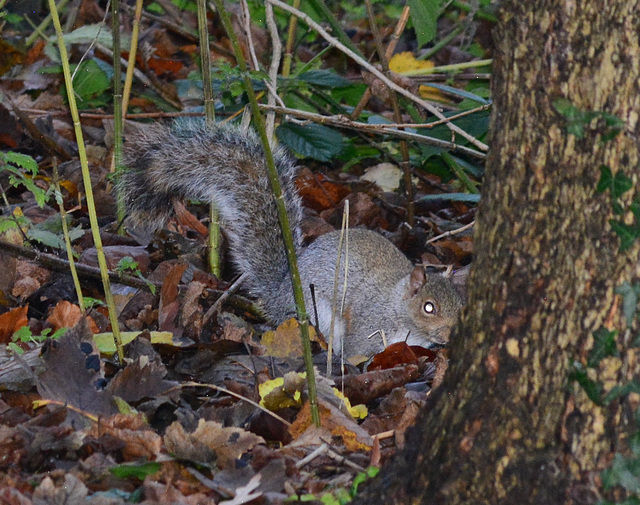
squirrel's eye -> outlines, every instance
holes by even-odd
[[[435,314],[437,309],[436,308],[436,304],[430,301],[426,301],[423,307],[425,314]]]

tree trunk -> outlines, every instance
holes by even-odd
[[[504,0],[497,29],[493,76],[492,138],[475,235],[476,256],[470,279],[469,303],[452,338],[450,367],[442,386],[436,390],[404,449],[361,494],[356,503],[505,504],[593,503],[613,492],[603,490],[601,472],[611,466],[615,453],[630,456],[629,435],[638,432],[637,412],[640,387],[640,359],[637,315],[627,322],[637,305],[634,296],[615,293],[626,282],[639,287],[640,215],[639,153],[640,73],[640,1],[615,0],[537,1]],[[616,396],[612,391],[616,384],[630,387]]]

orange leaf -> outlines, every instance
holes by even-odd
[[[0,315],[0,343],[9,343],[13,334],[18,330],[28,324],[28,316],[27,318],[28,304],[27,306],[15,308],[5,313]]]

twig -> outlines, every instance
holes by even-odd
[[[203,325],[206,325],[209,320],[219,309],[222,305],[241,285],[245,280],[248,275],[246,271],[226,290],[224,292],[208,310],[203,317]]]
[[[334,126],[380,134],[403,138],[417,142],[436,146],[457,151],[479,159],[486,159],[486,154],[464,146],[455,143],[421,135],[406,131],[382,129],[379,125],[372,125],[360,122],[355,122],[345,116],[340,115],[332,116],[325,116],[305,111],[283,107],[271,106],[262,104],[259,108],[267,110],[274,110],[281,113],[287,114],[316,122],[320,124],[329,124]]]
[[[429,244],[450,236],[455,236],[453,235],[459,234],[471,228],[475,224],[475,220],[463,226],[454,230],[451,230],[443,233],[426,241],[426,244]]]
[[[177,391],[183,388],[190,387],[200,387],[207,388],[221,392],[237,398],[250,404],[283,423],[287,426],[291,426],[291,423],[280,416],[269,410],[258,403],[248,398],[225,388],[213,384],[194,382],[184,382],[171,388],[164,392],[163,395],[167,395],[174,391]]]
[[[273,7],[271,4],[267,3],[265,7],[266,23],[270,34],[272,45],[272,53],[271,64],[269,70],[269,78],[274,88],[277,84],[278,71],[280,64],[282,53],[282,43],[279,36],[277,25],[274,18]],[[270,139],[274,139],[275,121],[275,111],[269,111],[266,116],[266,122],[267,134]],[[277,89],[268,88],[269,92],[267,100],[268,105],[274,106],[277,100],[282,102],[277,94]],[[295,17],[291,19],[297,19]]]
[[[52,254],[42,252],[0,240],[0,249],[15,257],[22,257],[36,261],[40,264],[55,270],[68,271],[70,267],[70,262]],[[135,277],[114,272],[109,272],[109,278],[114,282],[142,289],[148,289],[148,282]],[[101,277],[99,268],[76,262],[75,267],[80,277],[100,280]],[[154,283],[157,287],[161,287],[162,283]]]
[[[301,469],[309,463],[327,451],[329,447],[326,443],[323,443],[311,453],[302,459],[298,461],[295,465],[297,469]]]

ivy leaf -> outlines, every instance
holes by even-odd
[[[570,372],[569,376],[569,380],[577,382],[582,388],[594,404],[598,405],[602,405],[602,386],[589,378],[586,371],[580,362],[573,361],[573,371]]]
[[[596,367],[603,358],[610,356],[618,356],[618,351],[615,338],[618,332],[614,331],[610,331],[603,327],[593,332],[594,340],[594,345],[591,351],[590,351],[587,363],[589,367]]]
[[[620,244],[619,251],[623,252],[629,249],[637,238],[640,237],[640,229],[637,223],[633,225],[628,225],[622,222],[614,220],[610,220],[609,222],[614,232],[620,237]]]
[[[614,290],[616,294],[620,294],[623,298],[623,313],[625,317],[627,325],[630,326],[637,312],[638,300],[640,296],[640,284],[631,285],[626,281]]]

